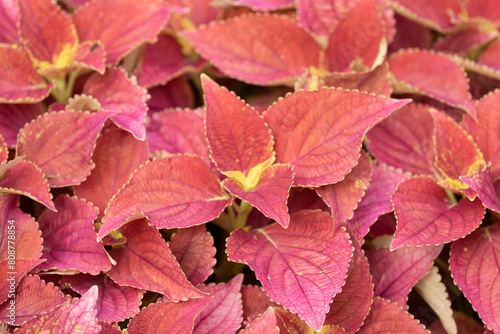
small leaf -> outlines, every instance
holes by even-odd
[[[293,84],[296,78],[301,75],[303,70],[311,66],[318,66],[320,48],[313,38],[295,24],[292,20],[285,16],[260,15],[242,16],[201,27],[196,30],[183,31],[181,35],[189,40],[194,46],[197,52],[210,61],[223,72],[232,77],[246,82],[260,85]]]
[[[91,157],[97,137],[105,121],[109,117],[109,113],[100,112],[91,114],[87,113],[62,111],[45,114],[25,126],[18,135],[17,152],[18,157],[24,155],[26,160],[33,161],[45,175],[51,187],[62,187],[81,183],[87,177],[94,166],[92,162]]]
[[[227,240],[227,252],[229,260],[248,264],[254,271],[269,297],[301,317],[313,329],[319,331],[325,320],[325,315],[328,311],[332,298],[339,293],[344,283],[350,259],[352,255],[352,247],[344,228],[333,231],[333,219],[325,212],[304,210],[291,216],[290,226],[285,230],[278,224],[273,224],[261,229],[245,232],[241,229],[235,230]]]
[[[499,313],[500,309],[499,286],[499,275],[500,269],[497,259],[500,255],[498,248],[500,241],[500,228],[498,223],[484,228],[478,229],[470,235],[453,243],[451,248],[450,263],[450,268],[454,281],[458,285],[479,315],[485,324],[487,328],[495,332],[500,331],[500,317]]]
[[[444,244],[463,237],[475,230],[481,223],[485,212],[484,208],[479,200],[469,201],[466,197],[457,204],[451,203],[446,193],[432,177],[420,176],[411,178],[400,183],[392,198],[397,222],[397,227],[394,240],[391,244],[391,250],[401,246],[419,246]]]
[[[278,304],[272,302],[264,291],[261,286],[247,285],[243,285],[241,288],[242,299],[243,305],[243,319],[249,321],[255,318],[260,314],[265,312],[269,307],[278,306]]]
[[[138,220],[123,227],[121,232],[127,241],[127,244],[118,248],[114,249],[109,252],[110,256],[118,263],[106,273],[118,284],[161,293],[165,295],[174,302],[191,298],[201,298],[207,296],[193,287],[184,274],[175,258],[172,254],[167,244],[163,239],[157,229],[148,225],[144,220]]]
[[[30,260],[18,259],[15,260],[15,264],[9,263],[9,259],[3,259],[0,263],[0,276],[6,278],[0,284],[0,304],[4,302],[8,299],[9,291],[11,287],[11,283],[12,279],[15,283],[16,287],[21,280],[28,272],[41,263],[45,262],[45,259]]]
[[[274,136],[275,143],[276,161],[280,163],[288,163],[293,166],[295,185],[306,186],[319,186],[339,182],[356,165],[364,134],[372,127],[395,110],[407,104],[410,100],[395,100],[356,91],[345,91],[340,89],[330,88],[317,91],[298,91],[279,100],[266,111],[264,118],[268,124]]]
[[[281,333],[278,326],[277,328],[276,322],[276,318],[274,310],[271,306],[266,311],[254,320],[247,325],[243,330],[238,333],[243,334],[258,334],[262,333],[277,334]]]
[[[41,104],[36,103],[28,104],[8,104],[0,103],[0,133],[3,137],[8,147],[15,147],[17,140],[17,136],[20,130],[28,123],[42,114]]]
[[[489,42],[495,38],[498,32],[494,31],[485,31],[477,27],[471,26],[473,27],[466,27],[446,35],[442,38],[438,39],[434,46],[435,50],[445,52],[454,53],[462,56],[466,56],[466,53],[472,51]],[[468,4],[472,2],[468,0]]]
[[[232,200],[222,189],[217,177],[206,162],[197,156],[174,155],[163,159],[158,159],[143,165],[132,175],[129,181],[113,198],[109,204],[102,221],[103,225],[98,235],[99,241],[110,232],[131,221],[140,218],[147,218],[152,225],[159,228],[187,227],[201,224],[216,218]]]
[[[490,166],[488,166],[481,171],[475,172],[471,175],[464,176],[460,176],[460,180],[467,184],[469,186],[476,192],[478,197],[481,201],[485,207],[497,212],[500,212],[500,197],[495,188]]]
[[[278,325],[280,329],[280,333],[297,334],[314,334],[318,333],[325,334],[345,334],[344,330],[338,326],[334,325],[326,325],[322,326],[319,332],[314,330],[296,314],[290,312],[282,308],[275,307],[276,318]]]

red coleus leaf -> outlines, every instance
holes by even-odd
[[[117,264],[110,269],[107,273],[114,281],[121,285],[131,286],[136,288],[154,291],[161,293],[165,295],[174,302],[191,298],[201,298],[207,296],[196,289],[195,289],[187,279],[169,248],[167,243],[163,239],[157,229],[148,225],[144,220],[138,220],[134,222],[126,225],[122,229],[122,234],[127,239],[127,244],[114,249],[109,252],[110,256],[116,260]]]
[[[290,312],[282,308],[274,308],[276,316],[277,323],[281,333],[299,334],[304,333],[318,333],[318,331],[315,331],[305,322],[296,314]],[[346,332],[338,326],[334,325],[325,325],[321,327],[320,333],[325,334],[343,334]]]
[[[374,168],[371,181],[366,191],[364,196],[354,212],[353,217],[349,220],[349,224],[353,230],[353,234],[361,241],[368,232],[371,225],[374,224],[378,217],[384,214],[391,212],[393,209],[391,198],[399,183],[409,177],[409,174],[382,164]]]
[[[121,128],[132,133],[137,139],[142,140],[146,139],[145,135],[144,118],[147,111],[146,101],[149,97],[145,89],[137,85],[135,78],[128,79],[125,71],[120,68],[109,68],[104,75],[95,74],[86,81],[83,91],[83,93],[90,95],[98,100],[103,110],[115,112],[111,119]]]
[[[55,210],[52,200],[52,195],[49,191],[49,186],[42,171],[31,161],[23,161],[21,156],[4,164],[0,164],[0,193],[20,194],[28,197],[44,205],[50,209]]]
[[[494,24],[497,28],[500,23],[500,12],[498,7],[496,6],[494,1],[486,0],[478,0],[474,1],[465,1],[465,7],[468,17],[472,19],[477,19],[480,21],[487,20]]]
[[[0,304],[8,299],[9,291],[15,288],[21,280],[28,272],[41,263],[45,261],[44,259],[34,260],[14,259],[16,260],[8,259],[9,258],[0,261],[0,275],[5,278],[0,284]]]
[[[100,241],[105,235],[130,221],[140,218],[147,218],[152,225],[161,228],[187,227],[201,224],[218,217],[225,207],[231,203],[231,197],[224,192],[217,177],[204,160],[195,156],[176,155],[154,160],[143,165],[132,175],[129,181],[113,198],[110,202],[102,220],[103,225],[97,236]]]
[[[120,286],[103,274],[95,276],[84,274],[77,274],[79,275],[64,276],[60,283],[62,285],[68,284],[73,290],[83,295],[93,286],[98,286],[98,296],[96,306],[98,320],[109,322],[119,322],[133,316],[139,312],[139,308],[143,296],[146,291],[133,288],[129,286]]]
[[[324,67],[331,72],[349,72],[361,69],[372,69],[381,64],[386,54],[387,48],[387,41],[384,23],[379,15],[380,11],[378,7],[377,0],[358,0],[343,20],[340,21],[328,38],[328,46],[325,51],[324,58]]]
[[[235,5],[240,5],[249,7],[257,11],[268,11],[281,9],[293,7],[295,1],[291,0],[230,0]]]
[[[292,187],[289,193],[289,198],[287,204],[289,208],[289,214],[296,213],[303,210],[319,210],[327,212],[331,212],[331,210],[321,197],[320,197],[316,191],[310,188]],[[339,222],[335,221],[334,220],[335,228],[341,225]]]
[[[194,107],[194,96],[193,91],[188,81],[186,76],[181,76],[172,80],[163,86],[156,86],[149,89],[148,92],[151,97],[152,98],[148,101],[149,113],[153,113],[158,111],[162,111],[166,109],[179,107],[184,108],[190,108]]]
[[[405,309],[409,308],[406,303],[407,296],[412,288],[421,278],[425,276],[433,264],[434,259],[438,256],[443,247],[441,246],[426,246],[422,247],[404,247],[391,251],[387,248],[371,249],[367,251],[367,256],[374,285],[374,290],[375,296],[379,296],[398,303],[398,304]]]
[[[0,135],[0,163],[2,163],[7,162],[7,161],[9,154],[8,148],[5,140],[3,136]]]
[[[38,104],[0,104],[0,133],[3,137],[7,146],[10,147],[15,147],[17,140],[17,136],[20,130],[28,123],[42,114],[42,110],[41,105],[37,103]]]
[[[113,0],[109,1],[99,0],[88,3],[76,10],[72,17],[80,38],[83,41],[92,40],[99,40],[105,47],[107,64],[115,64],[126,55],[139,45],[145,41],[153,42],[161,29],[163,28],[173,8],[163,1],[149,0]]]
[[[280,332],[279,328],[276,324],[276,316],[273,308],[269,307],[265,312],[251,322],[239,333],[252,334],[268,333],[271,334],[279,334]]]
[[[397,30],[393,41],[389,45],[388,52],[392,53],[400,49],[411,48],[427,49],[431,47],[433,40],[433,35],[430,30],[414,21],[396,13],[395,17],[396,21],[395,29]]]
[[[316,189],[316,191],[330,208],[333,217],[336,224],[341,224],[353,217],[353,213],[361,199],[364,196],[370,182],[374,168],[371,160],[367,154],[363,151],[361,151],[361,155],[357,165],[352,170],[343,180],[335,184],[320,187]]]
[[[115,323],[111,324],[106,322],[100,321],[99,320],[99,324],[101,328],[100,334],[122,334],[123,332],[118,325],[118,324]]]
[[[302,27],[313,34],[321,36],[328,36],[334,29],[340,19],[344,18],[346,14],[352,7],[356,5],[356,2],[344,0],[340,1],[324,0],[317,1],[305,0],[297,0],[296,4],[299,18],[299,22]]]
[[[320,330],[333,297],[338,294],[343,286],[352,252],[352,248],[347,234],[343,228],[334,231],[334,222],[330,215],[323,212],[306,210],[292,215],[289,227],[285,230],[279,224],[273,224],[261,229],[245,232],[241,229],[235,230],[227,240],[227,252],[229,260],[248,264],[254,271],[270,298],[298,315],[314,330]],[[302,245],[298,249],[295,245]]]
[[[484,65],[491,69],[495,71],[499,71],[500,69],[500,64],[498,56],[500,52],[500,42],[498,41],[493,41],[493,42],[489,44],[481,54],[478,59],[477,63],[481,65]],[[487,69],[486,72],[488,73]]]
[[[351,237],[354,248],[353,258],[351,260],[345,283],[340,293],[334,297],[333,301],[330,306],[330,310],[326,315],[325,325],[337,325],[344,329],[347,333],[354,333],[359,329],[370,310],[373,298],[374,289],[368,265],[368,261],[360,244],[355,237]]]
[[[392,198],[397,222],[395,237],[391,244],[391,250],[401,246],[418,246],[443,244],[463,237],[475,230],[481,224],[485,211],[481,202],[477,199],[472,202],[466,198],[462,199],[458,204],[451,202],[444,189],[442,189],[432,177],[420,176],[411,178],[400,183]]]
[[[26,160],[33,161],[46,176],[51,187],[62,187],[81,183],[88,175],[94,166],[91,159],[96,139],[109,113],[100,112],[96,113],[68,112],[65,111],[45,114],[25,126],[18,135],[17,152],[18,157],[24,155]]]
[[[460,176],[470,175],[475,172],[483,169],[486,164],[481,153],[474,142],[471,136],[467,133],[449,117],[443,113],[431,109],[431,113],[434,119],[434,141],[436,153],[435,160],[435,166],[441,173],[444,179],[439,183],[447,188],[456,189],[461,191],[471,200],[476,196],[475,192],[459,179]]]
[[[429,111],[429,106],[412,103],[396,111],[387,118],[378,124],[367,133],[367,139],[365,143],[369,151],[376,157],[377,161],[417,174],[434,175],[434,160],[435,156],[433,136],[433,119]]]
[[[136,315],[130,321],[126,332],[131,334],[136,333],[150,334],[161,333],[192,333],[195,318],[207,305],[212,298],[193,299],[177,302],[173,302],[164,298],[144,308]]]
[[[37,317],[24,324],[15,332],[20,334],[38,332],[69,333],[73,332],[92,333],[96,333],[100,332],[100,327],[95,316],[96,312],[95,307],[98,295],[98,286],[94,286],[79,299],[74,299],[63,304],[51,312]]]
[[[7,259],[10,255],[15,254],[15,259],[24,259],[35,260],[40,258],[42,254],[42,239],[38,224],[33,217],[23,212],[18,208],[19,204],[19,196],[0,194],[0,226],[2,230],[0,233],[0,259]]]
[[[275,164],[265,169],[261,175],[257,187],[251,190],[243,190],[236,180],[228,179],[224,180],[222,184],[232,194],[249,203],[260,211],[266,216],[276,221],[285,228],[288,226],[290,220],[288,212],[287,201],[289,191],[293,182],[293,174],[290,165]]]
[[[457,311],[453,311],[453,317],[455,321],[457,328],[457,332],[460,333],[477,334],[481,334],[488,333],[482,325],[478,321],[464,313]],[[448,334],[449,332],[445,330],[440,320],[437,320],[431,324],[428,328],[433,334]]]
[[[11,0],[0,0],[0,43],[9,44],[15,44],[19,43],[18,29],[17,26],[19,18],[18,9],[15,2]]]
[[[137,76],[140,85],[147,88],[153,86],[166,83],[172,79],[184,73],[200,71],[207,61],[199,58],[192,59],[186,56],[182,51],[182,46],[175,37],[167,34],[161,34],[156,44],[147,44],[137,67],[134,72]]]
[[[478,229],[470,235],[462,239],[456,241],[452,244],[450,260],[450,269],[456,284],[458,285],[486,325],[486,327],[495,332],[500,331],[499,311],[500,313],[499,278],[500,267],[496,259],[500,256],[498,246],[500,243],[500,225],[497,223],[488,227]]]
[[[491,173],[491,169],[489,165],[481,171],[475,172],[471,175],[465,176],[461,176],[460,179],[474,190],[484,206],[496,212],[500,212],[500,197],[496,190]]]
[[[407,93],[408,92],[422,94],[433,98],[448,105],[459,108],[465,111],[475,118],[476,114],[475,104],[469,92],[469,83],[466,75],[463,69],[455,62],[442,54],[421,50],[410,50],[401,51],[394,54],[389,58],[390,70],[395,81],[394,86],[395,92]],[[412,63],[412,67],[407,65]]]
[[[242,320],[242,303],[240,290],[243,279],[242,274],[236,276],[227,283],[211,284],[205,286],[201,285],[199,289],[204,292],[210,294],[212,298],[205,308],[196,318],[193,334],[211,333],[233,333],[240,328]]]
[[[92,171],[89,177],[81,184],[73,187],[75,195],[81,198],[85,198],[99,208],[99,214],[98,219],[102,218],[105,209],[113,196],[128,180],[130,176],[139,166],[147,161],[148,157],[148,149],[146,141],[139,141],[131,134],[113,126],[104,130],[98,139],[92,157],[96,166]]]
[[[97,216],[98,210],[89,203],[75,197],[61,196],[54,201],[57,212],[54,212],[47,209],[42,213],[38,219],[42,233],[44,247],[42,257],[48,260],[38,268],[45,270],[55,268],[62,270],[74,269],[95,275],[101,271],[105,271],[111,269],[111,262],[102,244],[96,241],[96,233],[94,229],[93,223]]]
[[[303,69],[313,66],[318,66],[320,48],[313,38],[300,28],[289,18],[285,16],[260,15],[242,16],[201,27],[196,30],[185,31],[181,34],[192,42],[198,52],[225,73],[230,76],[246,82],[264,85],[286,84],[292,85],[296,78],[302,74]]]
[[[446,35],[438,40],[434,46],[435,50],[440,51],[453,53],[464,56],[469,52],[489,42],[495,38],[498,33],[495,31],[486,31],[473,26],[471,27],[465,27],[455,32]],[[473,1],[468,1],[469,3]]]
[[[15,319],[14,323],[18,326],[27,321],[29,321],[34,317],[51,311],[51,310],[67,301],[69,299],[52,283],[47,283],[42,280],[36,275],[28,275],[22,279],[16,289],[15,296]],[[5,322],[12,321],[9,317],[9,303],[5,303],[0,308],[0,321]]]
[[[260,314],[265,312],[268,308],[274,306],[278,306],[278,304],[272,302],[264,291],[261,286],[243,285],[241,288],[242,299],[243,305],[243,319],[250,321],[256,317]]]
[[[28,54],[23,48],[18,45],[5,45],[0,45],[0,75],[2,79],[0,82],[0,103],[18,103],[29,102],[31,103],[40,101],[47,97],[53,87],[53,83],[47,84],[33,67],[31,60]]]
[[[430,332],[407,312],[401,309],[401,306],[379,297],[375,297],[369,314],[360,330],[355,333],[364,334],[374,334],[392,332],[404,334],[429,334]]]
[[[295,185],[306,186],[319,186],[339,182],[355,166],[359,157],[359,152],[364,134],[372,127],[395,110],[408,103],[408,100],[395,100],[356,91],[346,91],[334,88],[324,89],[317,91],[300,91],[288,95],[270,107],[264,114],[264,118],[269,125],[274,136],[275,142],[276,162],[292,164],[295,175],[294,180]]]
[[[213,268],[216,263],[215,255],[216,251],[212,235],[206,231],[205,225],[201,225],[178,230],[171,238],[169,246],[172,253],[175,257],[188,280],[194,285],[201,283],[207,279],[213,272]]]

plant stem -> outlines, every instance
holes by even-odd
[[[453,205],[456,205],[458,202],[453,192],[447,189],[445,189],[445,191],[449,199]]]
[[[246,224],[249,215],[253,208],[254,207],[247,202],[243,200],[242,200],[239,206],[235,206],[235,209],[238,214],[235,221],[234,222],[234,228],[243,228]]]

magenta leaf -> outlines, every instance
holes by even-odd
[[[7,162],[9,154],[8,148],[5,140],[3,136],[0,135],[0,164]]]
[[[94,229],[93,223],[97,216],[97,209],[90,204],[75,197],[61,196],[54,201],[57,212],[54,212],[47,209],[41,214],[38,220],[42,234],[44,247],[42,257],[48,260],[38,267],[43,270],[47,270],[54,268],[61,270],[75,269],[85,273],[89,273],[95,275],[101,271],[105,271],[111,269],[111,263],[102,243],[96,242],[96,233]]]
[[[249,7],[257,11],[268,11],[281,9],[293,7],[295,1],[291,0],[232,0],[230,1],[236,5],[240,5]]]
[[[500,228],[498,223],[484,228],[480,228],[465,238],[455,241],[452,245],[450,259],[450,268],[454,281],[463,292],[488,328],[494,332],[500,331],[499,310],[500,298],[498,293],[499,289],[499,276],[500,268],[497,259],[500,256],[498,246],[500,243]]]
[[[255,318],[260,314],[265,312],[268,308],[274,306],[278,306],[278,304],[272,302],[264,291],[261,286],[247,285],[242,285],[241,290],[243,306],[243,320],[249,321]]]
[[[288,212],[287,201],[289,191],[293,182],[293,174],[290,165],[275,164],[265,169],[260,178],[259,183],[255,189],[247,191],[241,188],[235,180],[229,179],[224,180],[222,184],[230,193],[249,203],[263,213],[267,217],[276,221],[285,228],[287,228],[290,220]]]
[[[318,63],[320,48],[313,38],[297,26],[295,22],[286,16],[256,15],[252,16],[242,16],[201,27],[196,30],[183,31],[181,35],[189,40],[200,54],[211,62],[227,75],[249,83],[264,85],[270,85],[283,84],[292,85],[296,78],[300,76],[305,68],[312,66],[318,67]]]
[[[395,110],[407,104],[410,100],[395,100],[356,91],[345,91],[340,89],[330,88],[317,91],[298,91],[285,97],[270,107],[264,115],[265,119],[272,131],[275,142],[276,161],[280,163],[288,163],[293,166],[295,185],[306,186],[319,186],[339,182],[356,165],[363,137],[368,130]]]
[[[275,334],[279,334],[280,332],[279,328],[276,324],[276,318],[274,310],[271,306],[266,311],[254,320],[247,325],[244,330],[241,331],[240,334],[257,334],[264,333]]]
[[[0,263],[0,276],[6,278],[0,284],[0,304],[7,300],[9,294],[9,290],[11,290],[11,283],[14,282],[14,285],[17,286],[21,280],[28,272],[41,263],[45,261],[44,259],[34,260],[15,259],[14,264],[12,260],[7,259],[3,259]]]
[[[131,221],[140,218],[147,218],[152,225],[161,228],[187,227],[201,224],[218,217],[225,207],[231,203],[231,197],[226,194],[222,188],[217,177],[204,160],[195,156],[175,155],[169,157],[148,162],[140,167],[131,177],[129,181],[113,198],[110,202],[102,220],[103,226],[99,232],[98,239],[100,240],[110,232]]]
[[[481,334],[488,333],[484,328],[478,321],[464,313],[457,311],[453,311],[453,317],[455,321],[457,328],[458,333]],[[428,328],[433,334],[449,334],[444,328],[440,320],[437,320],[431,324]]]
[[[481,201],[485,207],[497,212],[500,212],[500,197],[496,190],[493,182],[493,178],[491,174],[491,168],[492,167],[488,166],[481,171],[475,172],[471,175],[464,176],[460,176],[460,180],[462,181],[472,188],[476,192],[478,197]]]
[[[15,304],[15,324],[19,326],[23,323],[30,320],[34,317],[49,312],[69,299],[52,283],[47,283],[42,280],[36,275],[28,275],[22,279],[16,289]],[[9,313],[9,303],[5,303],[0,308],[0,321],[5,322],[12,320],[8,317]]]
[[[95,163],[95,167],[88,178],[79,185],[73,187],[75,195],[80,198],[84,198],[92,203],[99,208],[99,212],[98,219],[102,218],[104,212],[110,200],[123,185],[126,184],[130,176],[139,166],[147,161],[148,157],[148,149],[146,141],[139,141],[131,134],[114,126],[104,130],[97,140],[92,158]]]
[[[17,29],[18,19],[19,21],[18,9],[15,2],[10,0],[0,0],[0,22],[3,22],[0,26],[0,43],[11,44],[19,44],[18,27]]]
[[[3,137],[8,147],[15,147],[17,140],[17,136],[20,130],[28,123],[42,114],[42,110],[41,105],[37,103],[31,104],[6,104],[0,103],[0,133]]]
[[[296,314],[290,312],[282,308],[274,308],[276,316],[277,324],[280,329],[280,333],[314,333],[319,333],[315,331],[304,321]],[[345,334],[345,330],[340,327],[335,325],[323,325],[321,329],[320,333],[325,334]]]
[[[223,283],[216,284],[212,283],[205,286],[199,286],[200,291],[208,293],[212,298],[205,308],[196,318],[193,334],[211,333],[233,333],[240,328],[242,321],[242,303],[240,290],[243,279],[243,275],[239,274],[229,281],[227,284]]]
[[[303,210],[314,210],[318,209],[327,212],[331,212],[331,210],[321,197],[320,197],[316,191],[310,188],[292,187],[290,190],[287,204],[289,208],[289,214],[296,213]],[[334,221],[336,227],[342,225],[338,222]]]
[[[340,19],[344,18],[346,14],[357,3],[346,0],[339,1],[329,0],[319,0],[314,1],[308,0],[297,0],[296,4],[299,18],[299,22],[302,27],[313,34],[320,36],[328,36],[334,29]]]
[[[100,332],[100,327],[97,320],[95,307],[98,295],[98,286],[94,286],[79,299],[74,299],[63,304],[49,313],[38,316],[28,322],[23,324],[20,328],[16,330],[16,333],[25,334],[37,332],[41,333],[45,332],[60,333],[70,333],[79,331],[82,333],[96,333]]]
[[[465,26],[464,28],[446,35],[438,40],[435,44],[434,48],[438,51],[453,53],[466,57],[466,53],[471,51],[493,40],[496,36],[496,31],[485,31],[477,27],[469,27]],[[470,4],[472,1],[468,1]]]
[[[247,264],[252,268],[267,294],[272,299],[298,315],[312,328],[317,331],[321,329],[333,297],[339,293],[344,283],[352,252],[348,235],[343,228],[334,231],[334,221],[326,212],[304,210],[291,216],[289,228],[285,229],[278,224],[273,224],[261,229],[245,232],[241,229],[235,230],[227,240],[228,260]],[[302,245],[298,249],[295,245]]]
[[[399,183],[409,177],[409,174],[382,164],[374,168],[371,181],[363,197],[357,207],[352,218],[348,222],[358,240],[362,240],[369,230],[371,225],[373,225],[379,216],[393,211],[393,207],[391,198]]]
[[[458,204],[451,203],[444,189],[441,188],[433,178],[425,176],[418,176],[406,180],[400,183],[392,198],[397,222],[397,227],[394,240],[391,244],[391,250],[403,246],[440,245],[463,237],[475,230],[481,224],[485,211],[481,203],[478,199],[471,201],[466,198],[462,199]]]
[[[169,247],[187,278],[194,286],[206,280],[213,272],[213,268],[216,263],[215,255],[216,251],[212,235],[206,231],[205,225],[200,225],[187,228],[181,229],[171,237]]]
[[[117,284],[104,274],[100,274],[96,276],[85,274],[77,274],[79,275],[64,276],[60,283],[62,285],[68,284],[73,290],[83,295],[93,286],[98,286],[98,296],[96,305],[97,319],[108,322],[119,322],[133,316],[139,312],[139,308],[143,296],[146,291],[133,288],[129,286],[121,286]]]
[[[433,264],[434,259],[438,256],[443,247],[442,246],[404,247],[391,251],[387,248],[375,248],[367,251],[367,256],[374,285],[374,290],[375,296],[379,296],[390,300],[397,303],[406,310],[407,308],[407,296],[412,288],[421,278],[425,276]]]
[[[106,322],[100,321],[99,320],[99,324],[101,328],[100,334],[122,334],[123,332],[120,328],[116,323],[111,324]]]
[[[115,259],[117,264],[110,269],[107,273],[115,282],[121,285],[134,287],[140,289],[155,291],[165,295],[174,302],[191,298],[201,298],[207,296],[196,289],[195,289],[187,279],[169,248],[167,243],[163,239],[157,229],[148,225],[144,220],[138,220],[124,226],[121,231],[123,235],[127,240],[127,244],[109,251],[110,256]]]
[[[135,316],[130,321],[127,330],[128,333],[156,334],[157,333],[192,333],[195,318],[207,305],[211,300],[211,298],[191,299],[186,301],[174,302],[164,298],[144,308]]]
[[[148,92],[151,97],[148,101],[149,113],[166,110],[168,108],[176,108],[174,107],[189,108],[194,107],[194,100],[195,98],[191,86],[190,86],[186,76],[181,76],[172,80],[163,86],[156,86],[149,89]]]
[[[410,314],[402,309],[399,305],[379,297],[375,297],[370,312],[363,325],[357,333],[362,334],[373,334],[393,332],[403,334],[430,334],[430,332],[417,320]]]
[[[107,70],[105,75],[95,74],[86,81],[83,92],[93,97],[98,100],[103,110],[117,113],[110,117],[119,127],[133,134],[137,139],[142,140],[146,139],[145,134],[144,120],[147,110],[146,102],[149,97],[145,89],[139,86],[134,78],[128,79],[125,71],[119,68],[114,69],[112,68]]]

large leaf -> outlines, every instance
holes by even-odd
[[[296,78],[300,76],[305,68],[312,66],[318,66],[320,48],[313,38],[300,28],[292,20],[285,16],[259,15],[243,16],[201,27],[196,30],[185,31],[181,34],[192,42],[198,52],[225,73],[230,76],[243,81],[255,84],[266,85],[285,84],[292,85]]]
[[[147,218],[152,225],[161,228],[187,227],[201,224],[218,217],[225,207],[231,203],[231,198],[222,189],[217,177],[204,160],[195,156],[175,155],[162,159],[158,159],[141,166],[131,177],[129,181],[111,200],[102,220],[103,226],[99,232],[97,239],[101,240],[104,236],[128,222],[140,218]]]
[[[499,280],[500,267],[497,259],[500,255],[499,244],[500,246],[500,225],[497,223],[488,227],[478,229],[470,235],[453,243],[451,248],[450,267],[455,283],[458,285],[488,328],[495,332],[500,331],[500,294],[497,292],[500,291]]]
[[[202,298],[206,295],[195,289],[187,279],[169,248],[167,243],[163,239],[157,229],[148,225],[144,220],[139,220],[126,225],[122,229],[122,234],[127,240],[127,244],[110,251],[110,256],[116,260],[117,264],[110,269],[107,273],[114,281],[121,285],[130,286],[141,289],[155,291],[164,294],[171,300],[175,302],[192,298]]]
[[[278,224],[273,224],[261,229],[245,232],[241,229],[235,230],[227,240],[227,252],[229,260],[248,264],[253,270],[270,298],[298,315],[314,330],[320,330],[325,320],[325,315],[328,311],[332,298],[339,293],[344,283],[352,251],[348,235],[343,227],[334,231],[333,220],[326,212],[304,210],[292,215],[289,227],[285,230]]]
[[[395,100],[362,92],[344,90],[332,88],[325,88],[318,91],[298,91],[279,100],[266,111],[264,118],[269,125],[274,136],[275,142],[276,162],[292,164],[295,175],[294,180],[295,185],[308,186],[319,186],[339,182],[356,165],[363,137],[368,130],[395,110],[407,104],[410,100]]]

